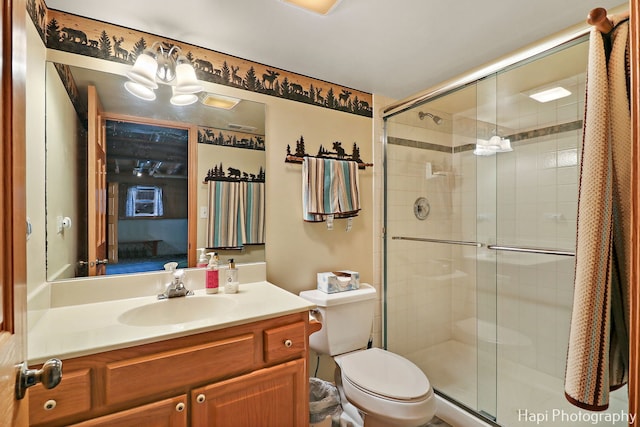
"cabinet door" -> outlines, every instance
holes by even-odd
[[[131,409],[107,415],[73,425],[75,427],[137,427],[141,426],[150,427],[187,427],[186,394],[172,398],[141,406]]]
[[[230,426],[239,427],[295,427],[308,425],[308,380],[306,376],[304,358],[261,370],[235,378],[192,390],[191,394],[193,427],[226,427]]]
[[[56,388],[50,389],[46,389],[40,384],[33,387],[29,392],[29,412],[30,416],[29,421],[31,426],[46,425],[50,425],[55,422],[59,424],[64,424],[58,420],[74,416],[79,417],[84,413],[89,412],[92,406],[91,391],[91,373],[90,369],[82,369],[69,372],[65,371],[61,382]]]

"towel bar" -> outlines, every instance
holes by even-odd
[[[364,169],[367,167],[372,167],[374,163],[365,163],[360,158],[359,149],[356,143],[353,144],[353,149],[352,154],[347,154],[342,145],[342,143],[338,141],[332,143],[334,151],[327,151],[321,144],[317,156],[310,156],[305,151],[305,145],[304,138],[302,135],[301,138],[296,141],[296,150],[294,154],[292,154],[290,145],[287,145],[287,153],[285,157],[285,163],[303,163],[305,157],[312,157],[332,159],[336,160],[353,161],[358,163],[358,169]]]

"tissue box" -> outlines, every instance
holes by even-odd
[[[354,271],[344,270],[342,271],[317,273],[317,289],[327,293],[333,293],[359,289],[359,273]]]

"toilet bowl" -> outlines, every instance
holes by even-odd
[[[310,347],[319,354],[330,355],[336,363],[335,381],[339,391],[343,408],[340,426],[369,427],[416,427],[424,425],[434,417],[436,408],[436,399],[432,388],[425,374],[414,364],[404,357],[379,348],[366,348],[369,340],[376,300],[375,288],[367,284],[361,284],[360,289],[331,294],[317,290],[303,291],[299,295],[317,305],[316,317],[322,324],[322,328],[309,337]]]
[[[432,388],[426,376],[415,364],[396,354],[377,348],[372,348],[333,357],[338,367],[336,374],[336,382],[347,401],[364,414],[364,425],[368,427],[377,426],[412,427],[424,425],[434,417],[436,408],[436,399]]]

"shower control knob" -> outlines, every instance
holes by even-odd
[[[425,220],[428,216],[430,212],[430,205],[427,199],[423,197],[419,197],[419,198],[415,200],[413,208],[415,217],[420,220]]]

